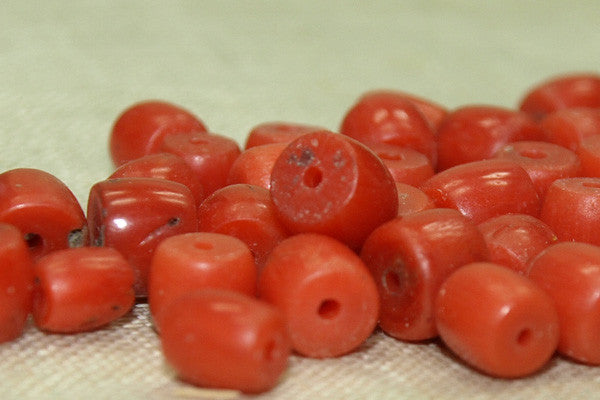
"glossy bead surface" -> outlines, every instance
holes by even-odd
[[[197,217],[195,201],[189,189],[184,185],[171,181],[153,178],[122,178],[106,180],[96,183],[91,189],[88,202],[88,220],[91,245],[112,247],[120,251],[136,272],[136,295],[145,297],[148,271],[154,249],[163,239],[178,234],[197,231]]]
[[[398,194],[398,216],[401,216],[428,209],[435,208],[434,202],[421,190],[413,186],[401,183],[396,183],[396,186]]]
[[[110,175],[108,179],[139,177],[144,178],[155,178],[168,180],[180,183],[188,187],[194,196],[198,205],[206,197],[202,186],[187,163],[181,158],[169,153],[157,153],[144,156],[128,162],[119,167]]]
[[[174,133],[187,132],[206,132],[206,127],[196,116],[176,105],[167,102],[155,100],[149,100],[132,105],[121,114],[114,123],[110,136],[109,148],[113,163],[117,166],[142,156],[160,151],[161,142],[167,136]]]
[[[148,301],[156,326],[160,326],[161,313],[170,303],[186,293],[203,288],[218,288],[230,290],[252,296],[256,295],[257,269],[253,257],[247,245],[240,240],[232,236],[206,232],[194,232],[169,237],[163,240],[157,247],[153,255],[149,273],[148,290]]]
[[[546,248],[559,240],[548,225],[537,218],[524,214],[505,214],[500,216],[491,218],[479,224],[478,228],[482,233],[487,245],[489,256],[489,261],[506,266],[519,273],[525,274],[528,268],[530,260]]]
[[[20,168],[7,171],[0,175],[0,222],[11,224],[17,227],[23,234],[34,258],[38,258],[53,251],[73,247],[83,246],[87,241],[86,222],[85,216],[81,207],[74,195],[63,182],[51,174],[37,169]]]
[[[376,325],[379,307],[379,301],[375,284],[364,264],[354,252],[339,241],[320,234],[300,234],[284,240],[273,250],[259,277],[259,296],[277,307],[284,316],[294,350],[303,355],[316,358],[335,357],[348,353],[360,346],[371,334]]]
[[[306,134],[288,145],[276,162],[271,177],[271,195],[279,218],[284,226],[293,233],[310,232],[326,234],[340,240],[353,248],[359,248],[368,234],[380,224],[396,216],[398,204],[397,194],[394,181],[388,170],[377,156],[362,144],[345,136],[327,131]]]
[[[581,164],[577,154],[570,150],[558,145],[551,143],[535,141],[521,141],[511,143],[501,148],[495,156],[497,158],[506,159],[514,161],[522,167],[529,175],[538,193],[540,199],[543,199],[548,188],[552,182],[558,179],[579,176],[581,169]]]
[[[452,112],[444,119],[438,131],[438,159],[437,170],[444,170],[453,166],[469,162],[492,158],[498,150],[510,142],[526,140],[542,140],[543,135],[541,130],[533,119],[528,114],[495,106],[481,106],[464,106]]]
[[[178,133],[167,136],[163,141],[161,149],[166,152],[174,154],[184,159],[194,173],[196,178],[204,189],[206,197],[216,190],[226,185],[230,168],[241,152],[238,144],[234,140],[222,135],[212,134],[184,133]]]
[[[341,124],[340,133],[348,136],[368,145],[376,143],[385,143],[400,146],[409,147],[427,156],[433,166],[435,166],[437,157],[436,144],[436,136],[432,127],[411,100],[388,91],[374,91],[364,95],[347,112]]]
[[[514,378],[530,375],[545,366],[555,351],[559,336],[558,316],[551,298],[541,289],[529,279],[497,264],[481,262],[465,265],[457,270],[443,283],[436,300],[435,320],[441,338],[448,347],[468,364],[477,369],[495,377]]]
[[[577,150],[582,140],[590,136],[600,134],[600,109],[590,108],[577,108],[573,109],[565,109],[559,110],[548,115],[539,123],[544,133],[545,141],[559,145],[573,151]]]
[[[440,286],[449,274],[466,263],[485,260],[487,256],[487,250],[483,237],[474,224],[454,209],[431,209],[397,218],[380,226],[369,235],[361,251],[360,256],[369,269],[377,285],[381,303],[379,326],[389,335],[398,339],[409,341],[421,341],[437,336],[433,315],[434,311],[434,301]]]
[[[289,143],[294,140],[303,135],[309,133],[323,130],[324,128],[306,124],[289,122],[264,122],[252,128],[247,137],[244,148],[247,149],[260,145],[276,143]]]
[[[250,249],[258,266],[262,266],[271,250],[282,240],[288,236],[288,232],[279,221],[268,190],[263,187],[243,184],[236,184],[227,186],[216,191],[204,201],[198,209],[198,230],[208,232],[214,232],[233,236],[243,241]]]
[[[187,294],[172,303],[165,310],[160,339],[165,358],[183,380],[198,386],[238,390],[251,393],[263,392],[275,386],[281,374],[285,371],[290,353],[290,344],[284,321],[279,311],[269,304],[235,292],[213,289],[204,289]]]
[[[550,226],[560,240],[567,241],[580,241],[600,245],[600,178],[565,178],[554,181],[547,191],[541,210],[540,219]]]
[[[33,315],[36,326],[44,331],[60,333],[72,333],[93,330],[109,323],[126,314],[134,304],[134,271],[124,258],[117,250],[110,248],[84,247],[57,251],[47,255],[37,261],[34,268],[35,276]]]
[[[368,146],[382,161],[390,172],[395,182],[417,186],[429,178],[434,175],[434,170],[428,158],[420,152],[407,147],[395,146],[381,143]]]
[[[0,223],[0,343],[13,340],[20,336],[25,328],[27,319],[32,309],[32,290],[34,278],[32,259],[22,234],[16,227],[8,224]]]
[[[270,189],[271,174],[276,160],[287,146],[287,143],[270,143],[272,144],[258,145],[244,150],[233,163],[229,171],[227,182],[228,185],[241,183],[255,185]]]
[[[578,242],[562,242],[549,247],[541,253],[532,261],[528,273],[529,278],[543,289],[553,300],[557,310],[560,324],[560,338],[558,346],[559,352],[579,362],[600,365],[600,247]]]
[[[535,187],[526,171],[514,161],[498,159],[476,161],[455,166],[438,173],[423,183],[420,187],[434,202],[437,207],[444,207],[456,209],[469,218],[476,224],[493,217],[508,213],[522,213],[538,217],[540,209],[540,200]]]
[[[538,119],[549,113],[561,109],[581,107],[600,108],[600,75],[592,73],[574,73],[572,74],[555,76],[548,79],[531,88],[526,94],[520,104],[520,110],[527,112]]]

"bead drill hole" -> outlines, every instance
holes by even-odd
[[[28,233],[24,235],[24,239],[27,244],[28,248],[32,250],[41,248],[43,245],[43,241],[42,237],[38,234],[34,233]]]
[[[308,167],[304,173],[303,177],[303,181],[304,185],[310,188],[316,188],[321,183],[323,178],[322,173],[320,169],[316,167]]]
[[[387,290],[389,292],[396,293],[400,293],[401,291],[401,282],[400,277],[396,271],[389,271],[384,275],[383,280],[384,286]]]
[[[547,157],[546,153],[540,150],[532,149],[526,149],[528,150],[523,150],[519,152],[519,155],[523,157],[534,159],[542,159]]]
[[[331,299],[327,299],[322,301],[318,309],[318,314],[321,318],[326,319],[332,319],[336,317],[339,313],[341,308],[340,304],[337,300]]]
[[[532,334],[530,329],[526,328],[524,328],[518,333],[517,338],[517,343],[522,346],[524,346],[528,344],[531,340]]]

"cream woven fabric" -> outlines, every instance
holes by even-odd
[[[597,70],[600,63],[600,2],[594,0],[577,2],[510,0],[494,2],[463,0],[353,2],[349,1],[128,1],[4,0],[0,6],[0,171],[18,167],[41,168],[56,175],[71,188],[84,206],[90,185],[107,177],[112,168],[107,150],[108,132],[117,115],[134,102],[155,97],[179,104],[200,116],[213,132],[229,135],[241,143],[252,126],[270,120],[305,122],[336,130],[346,110],[362,92],[375,88],[400,89],[427,97],[453,108],[470,102],[515,106],[526,88],[544,78],[568,70]],[[293,356],[281,382],[274,390],[254,399],[499,399],[600,399],[600,370],[556,359],[541,373],[526,379],[507,381],[488,378],[455,361],[439,343],[405,344],[377,332],[359,351],[338,359],[316,361]],[[157,336],[151,327],[146,306],[138,305],[129,316],[100,331],[77,335],[47,335],[30,326],[21,339],[0,346],[0,399],[121,399],[236,398],[237,393],[201,391],[179,383],[162,359]]]

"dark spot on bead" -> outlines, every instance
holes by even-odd
[[[68,235],[68,245],[70,248],[74,248],[81,247],[84,245],[86,236],[87,234],[87,227],[82,227],[84,228],[72,230]]]
[[[289,163],[295,164],[301,167],[305,167],[309,165],[312,161],[314,157],[314,154],[312,150],[308,149],[304,149],[300,155],[292,154],[289,159]]]

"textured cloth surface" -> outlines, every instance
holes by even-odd
[[[233,137],[242,144],[248,131],[258,123],[274,120],[304,122],[336,130],[346,110],[362,92],[376,88],[398,89],[424,96],[452,108],[469,103],[483,103],[514,107],[526,89],[548,76],[569,71],[598,71],[600,60],[600,1],[521,1],[484,2],[463,0],[354,2],[346,1],[59,1],[4,0],[0,6],[0,171],[20,167],[40,168],[56,175],[71,188],[85,208],[90,185],[107,177],[112,168],[107,148],[109,130],[117,115],[134,102],[157,97],[178,104],[199,115],[212,131]],[[314,360],[294,356],[280,384],[272,392],[249,398],[264,399],[540,399],[600,399],[600,371],[556,357],[543,372],[522,380],[497,380],[479,374],[454,359],[439,343],[405,344],[377,332],[358,351],[338,359]],[[131,314],[103,330],[77,335],[47,335],[30,326],[21,339],[0,346],[0,399],[116,399],[245,398],[233,392],[205,392],[180,383],[165,363],[145,305],[137,305]]]

